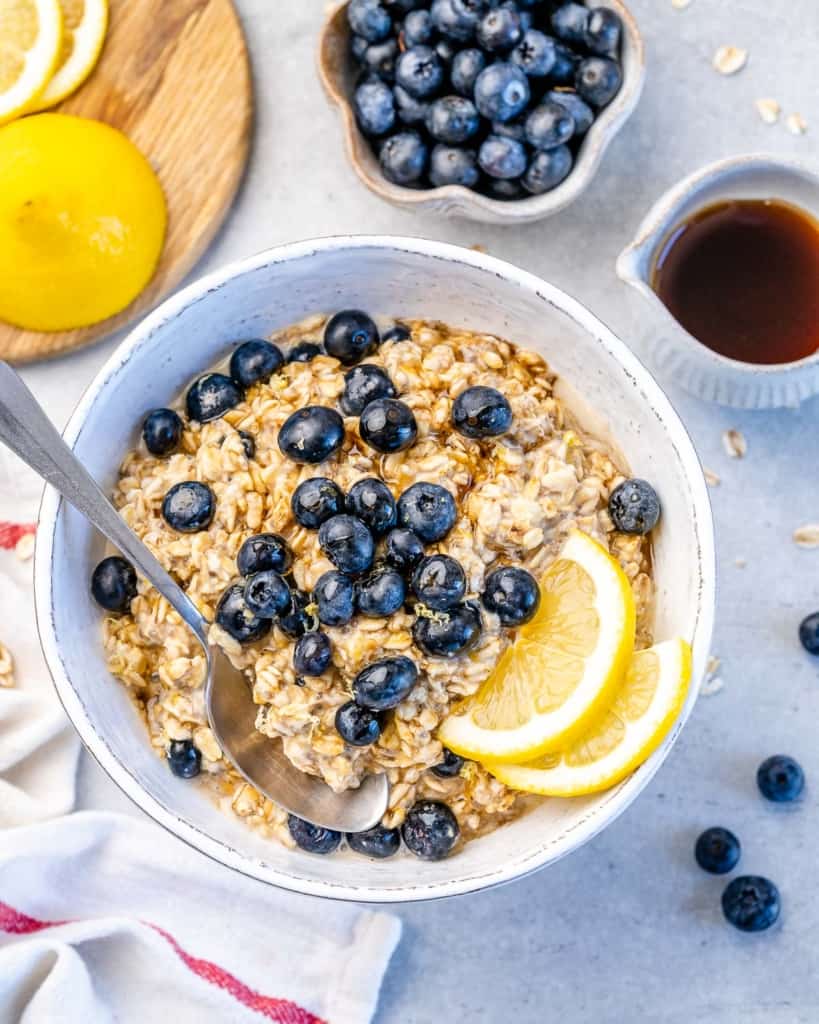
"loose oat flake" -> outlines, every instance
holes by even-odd
[[[760,98],[755,101],[755,105],[758,113],[762,121],[770,125],[776,123],[780,115],[781,109],[780,105],[775,99],[769,98]]]
[[[14,662],[11,653],[4,644],[0,641],[0,688],[10,688],[15,685],[14,670]]]
[[[795,135],[801,135],[806,133],[808,125],[805,119],[800,113],[792,113],[786,117],[785,123],[788,131]]]
[[[795,530],[793,534],[793,540],[799,547],[806,548],[812,548],[819,547],[819,523],[811,523],[802,525]]]
[[[732,458],[743,458],[747,452],[747,443],[744,437],[740,431],[733,429],[729,429],[724,432],[722,436],[723,447],[727,455]]]
[[[719,692],[724,687],[724,680],[718,675],[721,664],[721,660],[718,656],[710,655],[707,662],[705,675],[700,691],[703,696],[711,696]]]
[[[15,547],[15,555],[22,561],[27,561],[33,556],[35,544],[35,535],[32,533],[27,533],[20,537]]]
[[[705,479],[708,486],[713,487],[719,486],[721,482],[721,478],[714,472],[706,468],[703,470]]]
[[[733,75],[742,69],[746,65],[748,54],[747,50],[733,46],[722,46],[717,49],[713,59],[713,65],[716,70],[724,75]]]

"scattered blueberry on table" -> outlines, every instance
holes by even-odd
[[[800,765],[793,758],[786,755],[773,755],[762,762],[757,771],[757,783],[760,791],[767,800],[779,803],[791,802],[799,798],[803,791],[805,783],[804,773]]]
[[[747,932],[757,932],[765,930],[775,923],[780,913],[780,896],[777,886],[765,877],[757,876],[738,876],[729,883],[722,895],[722,909],[727,920],[738,929]]]
[[[736,836],[730,831],[721,827],[712,827],[705,830],[698,838],[695,845],[695,857],[697,862],[702,869],[713,874],[724,874],[733,870],[739,861],[741,853],[741,845]]]
[[[819,656],[819,612],[815,612],[804,618],[799,627],[799,638],[802,645],[807,652],[815,656]]]

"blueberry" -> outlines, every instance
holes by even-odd
[[[222,595],[217,606],[215,620],[220,627],[241,644],[248,644],[259,640],[269,632],[272,624],[270,619],[258,616],[249,609],[244,598],[244,587],[240,582],[229,586]]]
[[[455,816],[448,806],[438,801],[424,800],[416,803],[407,814],[402,830],[403,840],[408,849],[421,859],[434,861],[445,858],[451,851],[458,839],[460,830]]]
[[[255,458],[256,450],[256,444],[254,436],[247,431],[239,430],[238,433],[240,437],[245,455],[248,460]]]
[[[314,405],[305,407],[291,414],[280,429],[278,436],[278,445],[283,454],[298,463],[318,464],[326,460],[340,448],[344,439],[344,430],[343,419],[337,411],[324,406]]]
[[[431,16],[434,27],[443,35],[450,39],[461,43],[469,41],[474,35],[480,16],[485,5],[485,0],[433,0],[431,8]]]
[[[278,617],[277,623],[282,632],[290,638],[296,640],[308,632],[317,629],[316,617],[310,609],[310,596],[301,590],[292,590],[291,595],[291,602],[290,609]]]
[[[344,496],[337,484],[325,477],[314,477],[306,480],[298,485],[291,498],[291,510],[297,522],[308,529],[318,529],[323,522],[344,510]]]
[[[566,108],[560,104],[549,100],[545,100],[529,113],[525,123],[526,138],[530,145],[539,150],[547,150],[566,143],[574,133],[575,127],[573,118]]]
[[[549,91],[543,99],[558,103],[570,113],[574,121],[576,137],[584,135],[591,126],[594,120],[594,113],[587,103],[579,97],[574,90],[563,88]]]
[[[516,200],[525,197],[526,193],[521,184],[519,179],[492,179],[487,183],[489,194],[494,198],[506,201]]]
[[[523,144],[507,136],[490,135],[482,143],[478,152],[478,163],[484,172],[494,178],[509,179],[518,178],[527,168],[527,157],[525,148]]]
[[[186,394],[186,408],[189,418],[204,423],[219,418],[226,412],[240,403],[243,398],[242,390],[231,377],[220,373],[209,373],[197,379]]]
[[[403,450],[413,444],[417,435],[417,424],[411,409],[404,403],[396,399],[385,398],[372,401],[363,410],[359,423],[359,429],[362,439],[366,444],[380,452],[389,453]]]
[[[162,514],[169,526],[176,531],[184,533],[193,533],[206,530],[212,521],[215,513],[215,496],[207,485],[194,481],[185,481],[172,486],[164,497],[162,505]]]
[[[332,626],[341,626],[350,622],[353,617],[355,608],[354,601],[354,585],[352,580],[349,576],[335,570],[331,570],[320,576],[313,589],[313,600],[317,606],[317,615],[320,622],[325,625]]]
[[[344,390],[340,400],[340,407],[346,416],[359,416],[368,403],[379,398],[391,398],[397,395],[396,389],[385,370],[372,364],[364,363],[353,368],[346,373],[344,379]],[[383,341],[400,340],[396,338],[389,339],[385,333]]]
[[[519,67],[530,77],[543,77],[549,74],[556,61],[556,50],[554,40],[542,32],[535,29],[529,29],[514,49],[511,55],[511,61]]]
[[[799,637],[800,641],[807,652],[813,655],[819,655],[819,612],[815,612],[805,618],[801,623],[799,629]]]
[[[379,0],[350,0],[347,9],[347,16],[350,27],[354,33],[364,38],[370,42],[377,42],[388,37],[392,29],[392,20],[389,14],[382,6]]]
[[[661,508],[658,496],[652,486],[644,480],[636,478],[625,481],[616,487],[610,495],[608,506],[609,515],[616,530],[627,534],[646,535],[656,526],[661,514]]]
[[[142,431],[142,436],[149,452],[156,456],[164,456],[170,454],[178,448],[183,432],[183,424],[181,419],[175,411],[164,408],[160,408],[151,412],[144,421]]]
[[[347,842],[351,850],[362,855],[376,859],[385,859],[394,855],[399,850],[401,841],[400,830],[396,828],[392,829],[379,824],[373,828],[363,832],[346,834]]]
[[[619,91],[622,80],[621,70],[616,62],[606,58],[598,57],[590,57],[580,62],[576,71],[575,84],[578,94],[593,107],[600,108],[608,104]]]
[[[780,913],[780,898],[778,889],[769,879],[759,876],[738,876],[729,883],[722,895],[722,909],[727,920],[738,929],[747,932],[757,932],[765,930],[776,922]]]
[[[529,104],[530,90],[526,74],[515,64],[508,62],[495,62],[481,71],[476,80],[474,92],[474,101],[480,113],[489,120],[509,121],[517,115]]]
[[[402,25],[401,34],[406,48],[429,43],[433,38],[435,30],[430,10],[418,9],[408,13]]]
[[[762,762],[757,771],[757,784],[763,796],[768,800],[779,803],[793,801],[799,798],[803,791],[805,782],[804,772],[798,762],[786,755],[774,755]]]
[[[405,656],[397,656],[383,659],[370,664],[359,672],[353,681],[352,688],[353,696],[357,704],[375,711],[389,710],[401,703],[414,688],[419,673],[414,662]]]
[[[450,492],[440,485],[423,481],[412,485],[401,495],[397,503],[398,521],[400,525],[412,531],[425,543],[434,543],[442,539],[452,529],[457,517],[455,501]]]
[[[393,89],[393,93],[395,102],[398,121],[404,126],[412,126],[424,123],[429,104],[425,101],[416,99],[400,86],[396,85]]]
[[[464,759],[447,748],[443,749],[443,761],[434,766],[430,769],[433,774],[441,778],[451,778],[459,775],[464,764]]]
[[[739,841],[735,835],[727,829],[719,827],[713,827],[706,830],[699,836],[695,845],[695,857],[698,864],[703,870],[713,874],[724,874],[733,870],[740,859],[741,849]]]
[[[619,47],[622,28],[621,20],[615,11],[605,7],[598,7],[591,10],[588,19],[584,36],[584,42],[588,49],[596,55],[607,57],[616,57]]]
[[[417,183],[426,172],[429,156],[429,151],[420,134],[412,129],[394,135],[386,139],[379,152],[379,161],[382,172],[387,179],[395,184],[407,186]]]
[[[491,124],[491,134],[513,139],[519,142],[526,142],[525,129],[525,112],[521,116],[507,122],[493,121]]]
[[[331,663],[332,649],[330,639],[324,632],[312,631],[306,633],[297,640],[294,651],[293,663],[295,671],[302,676],[316,677],[321,675],[327,670]]]
[[[397,38],[389,38],[381,42],[372,44],[367,47],[362,56],[360,62],[364,73],[373,75],[385,82],[394,82],[395,66],[400,50]]]
[[[311,361],[318,356],[324,354],[321,346],[315,343],[307,341],[301,341],[290,348],[286,354],[286,362],[289,363],[299,362],[303,363]]]
[[[456,52],[455,44],[450,39],[442,38],[437,41],[434,46],[435,52],[442,62],[445,67],[448,67],[453,59]]]
[[[395,343],[411,339],[411,331],[405,324],[397,323],[383,334],[382,339],[383,343],[391,342]],[[391,395],[375,396],[378,397],[392,397]]]
[[[400,572],[406,574],[410,572],[423,556],[424,550],[423,544],[419,537],[410,530],[403,528],[395,528],[388,533],[385,540],[385,558],[387,563]]]
[[[554,32],[561,40],[570,43],[584,43],[590,11],[584,4],[569,2],[559,7],[551,14],[551,25]]]
[[[567,146],[561,145],[549,150],[536,152],[521,180],[523,186],[529,194],[538,195],[551,190],[561,183],[570,173],[573,161],[571,152]]]
[[[337,313],[327,322],[324,332],[324,348],[328,354],[335,357],[345,366],[352,366],[376,349],[380,341],[377,327],[371,317],[363,311],[355,309],[347,309]]]
[[[363,478],[352,486],[346,498],[346,511],[362,520],[376,538],[385,534],[396,524],[397,518],[396,504],[391,492],[385,483],[377,478]]]
[[[168,764],[173,774],[180,778],[190,779],[198,775],[201,769],[201,753],[190,738],[183,740],[172,740],[168,746],[167,755]]]
[[[444,613],[438,613],[433,617],[417,616],[413,625],[413,638],[418,647],[428,655],[449,658],[455,657],[469,650],[479,639],[481,631],[481,619],[478,611],[470,602],[453,607]]]
[[[237,556],[237,568],[241,576],[249,576],[263,571],[272,570],[281,574],[285,573],[290,567],[293,559],[292,554],[285,540],[280,535],[266,533],[252,536],[245,540],[240,549]]]
[[[459,433],[473,439],[498,436],[509,431],[512,421],[512,412],[509,403],[502,393],[496,389],[480,385],[468,388],[459,394],[452,406],[452,424]]]
[[[330,854],[338,848],[341,840],[341,833],[337,831],[312,824],[292,814],[288,814],[288,827],[291,836],[299,848],[306,852],[323,855]]]
[[[350,51],[355,61],[359,63],[363,60],[366,52],[370,44],[368,40],[361,36],[355,34],[351,34],[350,41]]]
[[[493,571],[486,577],[482,599],[484,606],[490,611],[497,614],[503,626],[512,627],[521,625],[531,620],[537,612],[540,602],[540,593],[538,583],[530,573],[519,567],[504,566]]]
[[[468,188],[473,188],[478,182],[480,175],[475,151],[438,144],[433,148],[430,158],[429,176],[431,184],[435,187],[440,187],[448,185],[458,185]]]
[[[137,575],[131,563],[119,556],[110,556],[103,559],[95,568],[91,580],[91,592],[95,600],[102,608],[115,613],[127,613],[130,609],[130,604],[137,592]]]
[[[399,19],[414,10],[428,5],[428,0],[382,0],[382,5],[390,12],[394,19]]]
[[[474,92],[475,83],[479,74],[486,66],[486,57],[480,49],[474,48],[469,48],[460,51],[454,56],[450,72],[451,85],[456,92],[471,99]]]
[[[250,577],[245,585],[244,592],[245,603],[252,613],[262,618],[274,618],[289,609],[291,602],[290,591],[285,581],[279,573],[273,570],[264,570]]]
[[[387,617],[398,611],[404,604],[406,593],[404,579],[398,571],[391,568],[386,567],[377,569],[357,582],[355,586],[355,597],[357,610],[366,617],[379,618]]]
[[[438,141],[451,145],[463,143],[476,134],[479,128],[480,120],[477,109],[472,101],[462,96],[450,95],[434,100],[429,106],[426,117],[426,128],[430,135]]]
[[[565,86],[573,85],[577,68],[579,63],[579,58],[569,47],[562,43],[555,43],[555,61],[548,75],[550,81],[556,85]]]
[[[354,92],[353,107],[357,122],[364,134],[373,137],[387,134],[394,126],[396,115],[392,90],[386,83],[378,79],[371,79],[358,86]]]
[[[372,567],[374,553],[374,540],[369,530],[361,520],[353,516],[342,514],[329,519],[320,526],[318,538],[321,549],[331,562],[341,571],[355,576],[367,571]]]
[[[229,365],[230,375],[239,386],[246,388],[260,381],[267,381],[273,373],[280,369],[284,362],[284,357],[279,347],[263,339],[253,339],[240,344],[233,353]]]
[[[477,37],[479,45],[486,51],[493,52],[502,52],[510,50],[523,40],[524,33],[519,12],[515,8],[508,6],[501,6],[489,11],[481,20],[477,28]]]
[[[466,576],[461,566],[454,558],[441,554],[435,554],[422,559],[413,572],[411,583],[413,591],[418,599],[428,608],[439,611],[444,611],[459,603],[464,597],[466,590]]]
[[[395,73],[396,83],[418,100],[433,96],[442,86],[444,79],[444,69],[440,58],[433,49],[425,45],[418,45],[405,50],[397,60]]]
[[[381,726],[378,714],[372,710],[360,706],[353,701],[349,701],[338,708],[335,717],[335,726],[338,733],[345,742],[351,745],[360,747],[369,746],[376,742],[381,734]]]

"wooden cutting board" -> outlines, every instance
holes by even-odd
[[[0,322],[0,357],[19,364],[48,357],[90,344],[132,321],[154,306],[185,277],[207,247],[226,215],[240,183],[247,158],[252,117],[252,88],[248,55],[238,16],[230,0],[110,0],[110,22],[102,57],[93,74],[76,93],[54,109],[107,122],[123,131],[149,159],[162,183],[168,206],[168,231],[160,264],[149,286],[121,313],[89,328],[53,333],[30,332]]]

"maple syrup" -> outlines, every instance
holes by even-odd
[[[819,223],[802,209],[779,200],[730,200],[705,207],[675,229],[663,245],[654,268],[651,285],[669,311],[688,332],[713,351],[733,359],[760,364],[776,364],[799,360],[819,350]]]

